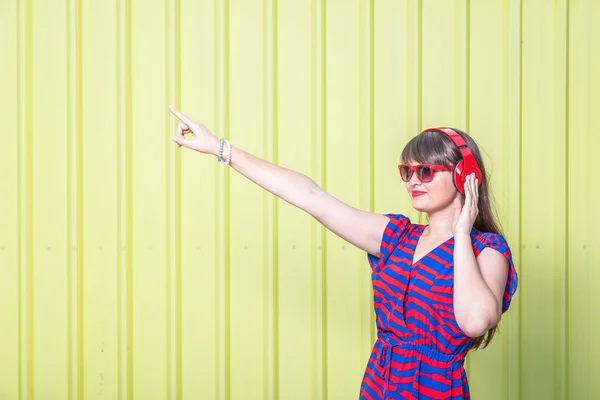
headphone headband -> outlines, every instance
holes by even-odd
[[[459,149],[464,148],[462,147],[468,148],[467,144],[466,143],[463,139],[457,132],[450,128],[428,128],[421,132],[422,133],[429,131],[437,131],[443,133],[449,137],[455,144]]]

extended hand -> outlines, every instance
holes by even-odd
[[[177,127],[176,136],[172,137],[172,140],[180,146],[192,149],[203,153],[217,155],[219,147],[219,139],[213,134],[203,125],[190,119],[189,117],[169,106],[169,111],[177,117],[181,121],[177,121]],[[183,136],[190,133],[194,138],[187,139]]]
[[[464,185],[465,193],[465,203],[461,207],[461,203],[459,199],[454,199],[455,211],[453,230],[455,236],[462,234],[470,235],[471,230],[478,214],[478,181],[475,177],[475,174],[471,174],[467,178]]]

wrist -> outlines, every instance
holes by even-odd
[[[466,241],[471,241],[470,232],[465,232],[457,231],[459,232],[455,232],[454,239],[455,237],[455,242]]]
[[[219,155],[220,147],[220,140],[216,137],[214,137],[214,143],[211,147],[210,154],[217,156]]]
[[[232,147],[229,141],[221,137],[218,142],[218,147],[216,152],[217,160],[218,162],[222,163],[226,166],[231,164],[232,151]]]

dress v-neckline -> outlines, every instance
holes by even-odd
[[[416,239],[416,243],[411,255],[412,267],[416,266],[419,263],[430,255],[437,249],[441,246],[449,242],[454,239],[454,235],[445,240],[441,242],[421,256],[418,260],[415,260],[415,254],[421,238],[424,231],[427,225],[419,225],[416,234],[415,232]]]

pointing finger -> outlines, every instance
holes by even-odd
[[[183,128],[183,130],[189,130],[189,127],[186,123],[179,121],[174,122],[179,126],[180,124]]]
[[[182,121],[189,126],[192,124],[192,120],[184,114],[175,109],[171,106],[169,106],[169,111],[178,118]]]

